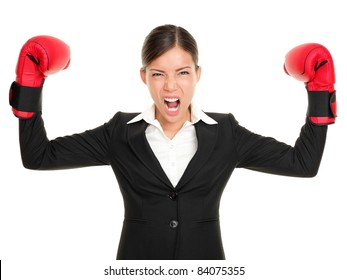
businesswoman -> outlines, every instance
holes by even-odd
[[[272,138],[255,134],[240,125],[232,114],[210,113],[203,111],[193,103],[195,88],[201,76],[201,69],[198,62],[198,48],[195,40],[185,28],[172,25],[162,25],[153,29],[145,39],[142,50],[142,65],[139,76],[147,86],[154,104],[142,112],[129,113],[117,112],[110,120],[96,128],[81,133],[49,140],[46,135],[42,114],[41,99],[43,84],[47,76],[67,68],[70,62],[70,51],[68,46],[59,39],[48,36],[36,36],[27,41],[21,50],[16,69],[17,76],[10,89],[10,102],[14,115],[19,118],[20,145],[23,164],[26,168],[48,170],[103,165],[111,165],[124,199],[125,217],[117,255],[117,259],[224,259],[219,220],[219,205],[222,194],[230,176],[235,168],[245,168],[273,174],[302,177],[314,177],[319,168],[324,148],[328,124],[335,123],[336,105],[334,85],[335,77],[333,62],[330,53],[324,46],[314,43],[297,46],[287,53],[284,71],[305,84],[309,97],[309,103],[306,120],[293,147]]]

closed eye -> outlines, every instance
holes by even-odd
[[[163,74],[161,73],[156,72],[152,74],[152,77],[156,77],[163,76]]]
[[[187,75],[191,74],[187,71],[183,71],[179,72],[179,75]]]

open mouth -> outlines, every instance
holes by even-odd
[[[178,98],[165,98],[164,101],[168,110],[168,111],[173,112],[175,112],[179,109],[180,101]]]

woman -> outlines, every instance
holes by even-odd
[[[195,87],[200,78],[201,70],[198,64],[198,48],[195,40],[185,29],[172,25],[163,25],[152,30],[146,38],[142,50],[142,67],[140,71],[141,80],[147,85],[154,102],[153,106],[141,113],[116,113],[110,121],[94,129],[48,141],[41,115],[41,89],[46,76],[66,68],[69,63],[69,48],[56,38],[42,36],[28,41],[22,49],[17,66],[17,78],[12,87],[10,99],[14,114],[19,117],[21,154],[24,166],[31,169],[54,169],[82,167],[96,165],[111,165],[116,177],[124,199],[125,217],[117,255],[117,259],[225,259],[219,224],[219,204],[222,193],[234,168],[241,167],[268,173],[290,176],[307,177],[316,176],[324,149],[328,123],[334,123],[335,113],[333,62],[325,47],[309,44],[295,49],[287,55],[286,70],[289,75],[306,62],[316,67],[311,74],[308,70],[298,78],[305,81],[310,97],[308,116],[294,147],[253,133],[239,125],[232,114],[205,113],[192,103]],[[318,48],[319,52],[311,62],[307,57]]]

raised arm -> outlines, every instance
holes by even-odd
[[[16,80],[12,83],[10,91],[10,105],[15,116],[19,118],[19,128],[21,153],[23,164],[26,168],[35,169],[56,169],[81,167],[93,165],[108,164],[107,153],[108,133],[107,124],[92,130],[87,131],[83,133],[59,138],[52,140],[47,139],[46,132],[43,120],[41,116],[42,104],[42,100],[41,96],[44,82],[47,76],[58,72],[67,68],[70,62],[70,51],[69,46],[59,39],[49,36],[37,36],[28,40],[21,49],[16,68]]]
[[[264,137],[255,134],[240,126],[236,128],[238,153],[240,159],[238,167],[243,167],[263,172],[281,175],[305,177],[311,177],[316,175],[318,171],[323,153],[325,144],[327,129],[327,125],[335,123],[336,114],[336,98],[334,86],[335,80],[334,64],[331,56],[329,52],[324,46],[314,43],[309,43],[297,46],[288,52],[285,59],[284,68],[285,72],[296,79],[304,82],[308,93],[308,101],[307,120],[294,146],[281,143],[270,137]]]

